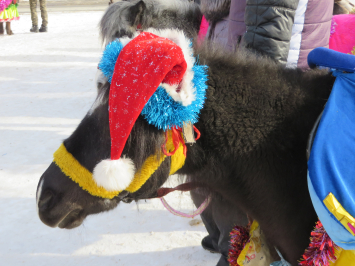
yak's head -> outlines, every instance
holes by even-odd
[[[173,128],[182,126],[184,122],[196,123],[198,114],[203,105],[206,89],[206,67],[197,65],[194,58],[190,39],[181,31],[151,29],[140,34],[135,33],[133,38],[124,37],[111,43],[107,46],[99,66],[108,78],[107,82],[98,89],[98,95],[93,105],[72,135],[65,140],[54,156],[54,161],[44,173],[39,182],[37,190],[37,203],[40,220],[49,226],[71,229],[80,225],[87,215],[109,210],[117,206],[120,201],[129,202],[133,200],[146,199],[155,196],[159,187],[167,180],[168,176],[181,168],[185,160],[184,143],[181,132]]]

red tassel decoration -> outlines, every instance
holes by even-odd
[[[310,240],[311,242],[303,255],[302,261],[299,262],[299,265],[304,266],[329,266],[331,262],[335,262],[336,260],[335,252],[339,247],[334,243],[326,232],[321,222],[319,220],[315,227],[315,229],[311,232],[311,236]]]
[[[230,242],[230,247],[228,257],[228,261],[230,265],[231,266],[240,266],[237,262],[237,260],[241,252],[244,248],[245,246],[248,242],[250,237],[249,233],[250,229],[250,225],[249,225],[245,227],[241,226],[235,226],[232,230],[230,234],[231,239]]]

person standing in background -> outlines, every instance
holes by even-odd
[[[0,35],[4,34],[4,21],[6,24],[6,29],[7,35],[13,35],[13,33],[11,29],[11,21],[20,19],[19,18],[19,14],[17,8],[17,0],[0,0]]]
[[[331,22],[333,12],[334,0],[326,0],[320,1],[307,0],[201,0],[201,9],[210,25],[206,38],[226,50],[233,51],[240,46],[245,47],[256,52],[267,56],[279,63],[291,68],[298,67],[304,70],[308,70],[307,60],[307,56],[310,51],[317,47],[328,47],[329,41]],[[341,0],[349,3],[353,0]]]
[[[333,12],[334,0],[324,0],[320,1],[308,0],[232,0],[228,29],[229,33],[227,46],[233,49],[238,47],[238,40],[243,46],[274,59],[277,62],[288,67],[293,68],[297,67],[306,70],[308,69],[307,56],[310,51],[317,47],[328,47],[329,41],[331,22]],[[244,22],[242,19],[244,10]],[[240,35],[243,30],[245,34]]]
[[[39,0],[40,4],[40,8],[42,21],[42,24],[39,30],[38,25],[37,6],[37,0],[29,0],[31,13],[32,27],[30,30],[30,32],[47,32],[48,30],[48,16],[46,6],[46,0]]]

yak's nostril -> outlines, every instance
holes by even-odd
[[[40,197],[38,204],[38,208],[41,210],[44,210],[48,208],[52,198],[54,197],[54,193],[50,190],[45,190]]]

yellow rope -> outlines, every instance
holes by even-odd
[[[122,191],[108,191],[104,188],[96,184],[91,172],[84,167],[68,152],[62,143],[58,150],[54,154],[54,163],[60,168],[63,173],[79,185],[84,190],[94,196],[111,199],[119,194]],[[126,190],[132,193],[140,189],[158,168],[167,156],[162,153],[160,157],[156,154],[155,154],[148,157],[140,170],[136,173],[132,182]],[[171,156],[171,166],[169,175],[173,174],[183,166],[185,162],[185,157],[183,153],[183,145],[180,143],[179,147],[175,154]],[[167,151],[169,152],[174,149],[170,132],[167,144]]]
[[[135,176],[129,187],[124,190],[128,190],[127,191],[132,193],[140,189],[151,176],[159,167],[164,160],[167,156],[162,153],[160,158],[158,161],[157,155],[152,155],[147,158],[143,165],[141,170],[135,174]],[[169,176],[173,174],[183,166],[185,161],[185,157],[183,153],[183,147],[180,142],[179,147],[175,154],[171,156],[171,164]],[[174,149],[170,133],[169,138],[167,144],[167,151],[169,152]]]

